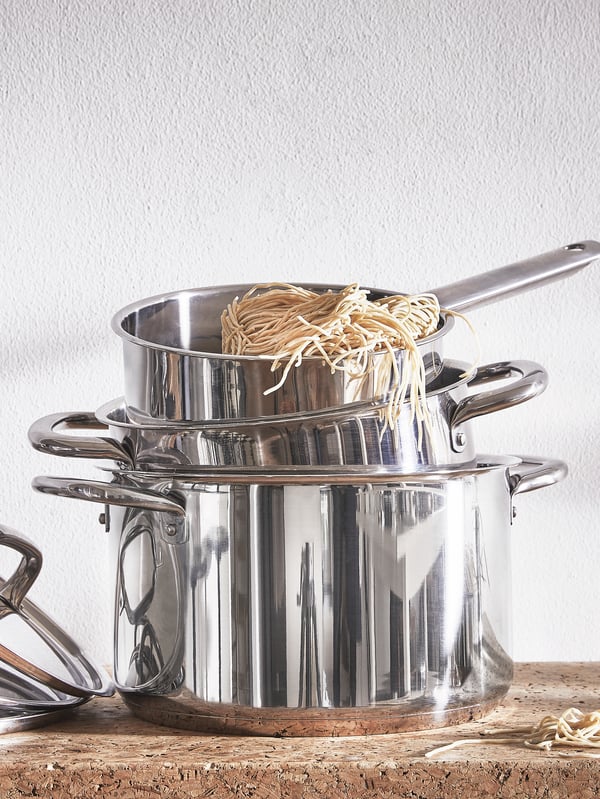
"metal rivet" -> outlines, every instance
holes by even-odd
[[[515,506],[513,506],[512,509],[512,517],[513,519],[516,518],[517,514],[517,510]]]
[[[106,523],[106,515],[105,513],[101,513],[98,518],[99,523],[104,526]]]
[[[165,529],[168,536],[175,536],[177,533],[177,529],[176,525],[172,524],[168,524]]]
[[[454,442],[454,447],[455,451],[461,451],[466,446],[467,442],[467,436],[464,431],[459,431],[455,433]]]

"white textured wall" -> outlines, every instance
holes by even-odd
[[[32,594],[99,660],[111,661],[109,579],[105,570],[107,542],[96,518],[101,507],[34,494],[29,483],[37,473],[97,476],[94,464],[46,457],[30,449],[26,434],[31,421],[54,410],[92,410],[123,393],[120,344],[108,325],[113,312],[129,302],[165,290],[228,282],[268,280],[356,281],[415,292],[585,238],[600,238],[600,6],[596,0],[375,0],[300,0],[293,2],[210,0],[3,0],[1,5],[0,310],[1,429],[4,458],[0,520],[35,539],[45,554],[44,570]],[[572,469],[566,482],[519,499],[513,538],[516,659],[600,659],[600,640],[597,635],[599,430],[598,304],[600,264],[558,285],[473,313],[486,361],[520,357],[540,360],[550,372],[551,386],[539,400],[477,424],[479,450],[500,453],[524,452],[565,458]]]

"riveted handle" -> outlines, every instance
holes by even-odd
[[[469,382],[470,388],[501,380],[512,380],[508,384],[463,398],[458,404],[452,416],[450,424],[454,428],[471,419],[521,404],[541,394],[548,385],[548,375],[544,368],[535,362],[521,360],[494,363],[479,367],[475,375]]]
[[[133,459],[127,450],[117,441],[106,436],[76,435],[72,433],[92,429],[107,430],[108,426],[99,421],[92,412],[66,412],[48,415],[39,419],[32,424],[28,432],[30,442],[37,451],[62,457],[109,459],[129,467],[134,467]]]
[[[162,493],[113,483],[73,478],[48,476],[37,476],[32,482],[32,487],[41,493],[70,498],[74,498],[106,505],[133,507],[154,511],[172,513],[181,517],[186,516],[186,510],[180,502]]]

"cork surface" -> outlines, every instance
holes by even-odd
[[[483,719],[456,726],[422,732],[338,738],[293,738],[283,739],[196,734],[160,726],[134,718],[119,697],[95,699],[54,724],[35,730],[0,735],[0,797],[80,797],[118,796],[127,799],[150,797],[288,797],[295,799],[314,797],[440,799],[444,797],[524,797],[589,799],[600,795],[600,759],[578,759],[512,745],[484,743],[458,748],[428,759],[425,752],[458,739],[478,737],[483,730],[535,724],[547,713],[558,715],[572,705],[586,712],[600,708],[600,663],[517,664],[513,686],[505,700]]]

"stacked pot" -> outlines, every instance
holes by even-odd
[[[220,315],[228,303],[251,286],[229,286],[178,292],[137,302],[115,315],[113,327],[124,343],[125,396],[89,413],[58,413],[37,421],[29,431],[33,447],[55,455],[112,461],[107,480],[38,477],[33,484],[38,491],[101,503],[107,507],[101,518],[111,535],[116,586],[114,680],[134,713],[155,722],[193,729],[286,735],[352,734],[424,728],[472,718],[497,704],[510,685],[510,528],[513,495],[554,483],[566,473],[565,464],[557,460],[479,455],[474,442],[473,419],[532,399],[545,389],[548,375],[540,365],[526,361],[493,363],[469,372],[468,364],[444,358],[444,337],[452,331],[453,317],[442,314],[437,333],[418,342],[425,366],[430,429],[420,430],[407,406],[391,430],[381,416],[386,399],[374,393],[384,361],[374,354],[369,381],[348,380],[344,372],[331,373],[319,358],[303,360],[280,389],[272,390],[281,376],[266,358],[223,355],[220,351]],[[461,311],[572,273],[600,256],[600,245],[587,241],[435,291],[442,306]],[[405,353],[397,352],[397,368],[402,372]],[[398,292],[372,290],[374,298]]]

